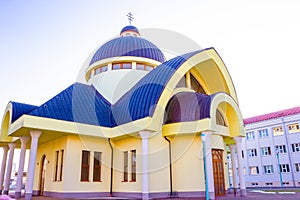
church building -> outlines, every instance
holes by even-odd
[[[238,167],[243,165],[242,141],[245,136],[244,124],[238,103],[237,95],[229,73],[223,61],[214,48],[209,48],[187,53],[168,60],[160,49],[153,43],[143,38],[136,26],[129,25],[122,29],[119,37],[110,40],[93,52],[85,69],[86,83],[75,83],[41,105],[33,105],[10,101],[7,106],[2,121],[1,128],[0,145],[3,149],[3,158],[1,166],[0,181],[2,194],[9,194],[9,181],[12,169],[12,161],[15,149],[20,149],[20,156],[15,197],[21,198],[25,153],[26,149],[30,149],[30,155],[25,187],[25,200],[37,195],[65,198],[118,197],[142,199],[176,197],[208,197],[213,200],[217,196],[225,195],[230,189],[227,154],[238,158],[233,170],[233,187],[238,188],[242,196],[246,195],[245,181],[243,167]]]

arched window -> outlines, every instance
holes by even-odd
[[[191,84],[191,88],[195,91],[199,93],[206,94],[206,93],[195,77],[191,74],[190,73]]]
[[[216,124],[223,126],[227,126],[224,118],[221,112],[217,109],[216,114]]]

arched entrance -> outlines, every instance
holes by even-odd
[[[44,191],[45,177],[46,170],[47,164],[47,160],[46,155],[43,155],[41,159],[40,172],[39,188],[39,195],[42,196],[44,195]]]

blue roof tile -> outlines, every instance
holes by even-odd
[[[33,105],[21,103],[11,101],[10,103],[12,104],[12,114],[11,123],[13,123],[15,121],[24,114],[26,114],[36,108],[38,107]]]
[[[124,56],[131,56],[142,57],[151,59],[156,60],[160,62],[164,62],[165,58],[161,50],[152,43],[147,40],[144,39],[139,37],[129,36],[125,36],[127,37],[119,37],[115,39],[109,41],[100,47],[93,56],[90,62],[90,65],[100,60],[102,60],[108,58]]]
[[[211,101],[212,97],[204,94],[193,92],[182,92],[173,96],[170,100],[166,108],[166,111],[167,115],[165,121],[166,124],[172,123],[181,122],[195,121],[207,118],[210,118],[210,109]]]

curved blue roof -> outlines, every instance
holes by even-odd
[[[166,108],[166,117],[165,122],[166,124],[173,123],[182,122],[195,121],[207,118],[210,118],[211,96],[195,92],[182,92],[173,96],[170,100]]]
[[[147,40],[144,39],[139,37],[129,36],[125,36],[127,37],[120,37],[109,41],[100,47],[93,56],[90,62],[90,65],[100,60],[113,57],[130,56],[142,57],[152,59],[160,62],[164,62],[165,60],[164,54],[163,54],[161,50],[152,43]]]
[[[127,26],[126,26],[121,30],[120,34],[121,34],[126,31],[133,31],[138,33],[139,35],[139,31],[135,26],[129,25]]]
[[[38,107],[33,105],[21,103],[11,101],[10,103],[12,104],[12,112],[11,123],[13,123],[15,121],[24,114],[26,114],[33,110],[34,109]]]
[[[144,77],[120,99],[113,105],[112,105],[92,86],[79,83],[75,83],[39,107],[29,106],[21,104],[15,104],[21,108],[19,110],[16,106],[16,113],[13,118],[15,121],[22,113],[26,113],[29,115],[54,119],[81,123],[107,127],[113,127],[147,117],[153,116],[156,106],[165,87],[180,66],[191,57],[206,49],[179,56],[163,63],[151,71]],[[210,104],[210,99],[214,97],[198,93],[193,93],[176,96],[177,100],[174,98],[171,103],[174,108],[177,108],[178,98],[185,98],[189,95],[193,95],[195,96],[194,100],[184,113],[187,115],[187,119],[192,119],[192,115],[187,113],[196,105],[199,107],[201,116],[196,117],[196,119],[206,117],[208,117],[208,110],[200,110],[211,107],[209,106],[202,106],[202,104]],[[171,119],[175,121],[179,119]]]

